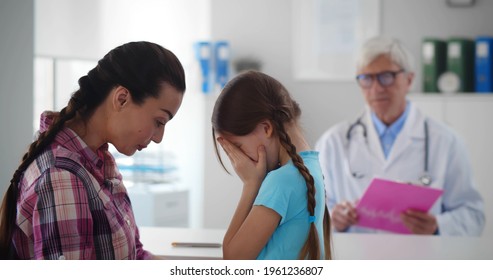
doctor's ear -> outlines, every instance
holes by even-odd
[[[112,103],[114,108],[118,111],[120,111],[124,106],[130,102],[131,98],[130,92],[125,87],[121,86],[116,86],[112,91]]]
[[[407,74],[407,79],[409,87],[411,87],[413,83],[415,77],[415,73],[414,72],[410,72],[408,73]]]

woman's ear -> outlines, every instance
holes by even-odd
[[[112,103],[114,108],[118,111],[120,111],[124,106],[130,102],[131,97],[129,92],[125,87],[121,86],[118,86],[113,89],[112,96]]]

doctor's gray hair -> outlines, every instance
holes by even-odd
[[[413,56],[409,50],[397,39],[389,37],[382,36],[378,36],[369,39],[365,42],[361,48],[357,57],[357,62],[356,66],[358,71],[363,68],[367,66],[378,57],[381,55],[385,55],[389,56],[392,62],[398,65],[407,72],[414,72],[414,60]]]

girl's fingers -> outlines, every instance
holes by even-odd
[[[230,142],[223,138],[219,138],[218,140],[221,146],[226,153],[230,159],[232,159],[236,158],[235,153],[236,155],[234,148],[237,148],[230,143]]]
[[[250,160],[243,152],[243,151],[224,138],[221,137],[217,139],[221,145],[223,149],[226,153],[233,165],[235,165],[235,163],[238,163],[243,160]]]

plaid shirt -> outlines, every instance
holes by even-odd
[[[20,259],[151,259],[153,255],[144,250],[139,240],[139,234],[132,211],[131,204],[114,159],[108,150],[107,143],[98,149],[96,153],[89,148],[78,135],[67,127],[59,132],[52,144],[27,168],[19,185],[19,198],[17,204],[17,226],[14,232],[13,242],[17,255]],[[46,112],[42,114],[40,131],[46,130],[52,120]]]

